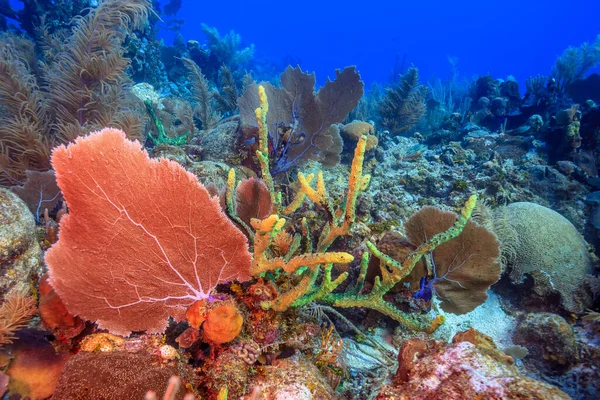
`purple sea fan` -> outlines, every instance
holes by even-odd
[[[343,144],[336,124],[342,122],[357,105],[364,92],[364,84],[360,79],[360,75],[354,67],[347,67],[341,71],[337,70],[335,80],[329,80],[315,94],[314,89],[316,81],[315,74],[304,73],[299,67],[293,68],[289,65],[280,77],[282,87],[276,87],[267,82],[260,83],[265,89],[269,104],[268,123],[273,175],[285,171],[294,166],[299,166],[310,160],[316,160],[327,166],[333,166],[339,162]],[[257,83],[252,83],[238,100],[240,110],[241,124],[244,139],[248,141],[257,136],[258,128],[254,111],[259,105],[257,90]]]

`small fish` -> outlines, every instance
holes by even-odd
[[[253,145],[256,141],[256,138],[254,137],[251,138],[244,141],[244,145],[248,146],[249,147]]]
[[[419,286],[420,284],[420,289],[411,296],[414,298],[419,298],[427,302],[431,301],[433,290],[432,286],[433,286],[434,279],[433,279],[428,282],[428,281],[427,277],[423,277],[420,279]]]

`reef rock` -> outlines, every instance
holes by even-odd
[[[497,210],[494,216],[494,231],[498,236],[502,244],[502,254],[510,271],[510,278],[513,283],[522,283],[526,274],[534,278],[534,292],[541,296],[545,296],[555,293],[560,293],[562,306],[571,312],[583,312],[588,305],[585,294],[580,290],[586,276],[593,272],[593,262],[588,250],[587,244],[574,225],[560,214],[550,209],[534,203],[524,202],[517,202]]]
[[[237,154],[235,148],[237,133],[239,125],[239,121],[235,120],[221,123],[215,128],[204,134],[200,143],[204,150],[204,160],[218,162],[228,162],[235,158]]]
[[[561,374],[575,363],[577,355],[577,346],[574,332],[571,327],[564,318],[556,314],[548,313],[531,313],[526,315],[524,319],[519,322],[516,328],[513,338],[514,343],[526,347],[528,351],[528,355],[524,360],[525,364],[531,367],[535,370],[539,370],[547,374],[552,375]]]
[[[414,339],[405,342],[400,350],[398,358],[399,366],[394,383],[383,388],[376,399],[383,400],[398,399],[424,400],[443,399],[447,400],[462,399],[545,399],[565,400],[571,398],[555,387],[520,375],[512,358],[497,349],[491,338],[472,329],[455,335],[452,344]]]
[[[0,188],[0,277],[0,297],[4,297],[10,290],[16,290],[27,293],[30,289],[30,279],[34,273],[41,273],[43,254],[37,239],[35,220],[27,205],[14,193],[4,188]]]
[[[277,366],[263,366],[257,368],[257,376],[252,385],[254,387],[258,386],[262,388],[260,399],[290,400],[334,399],[338,398],[316,366],[315,366],[299,356],[289,358],[278,361]]]

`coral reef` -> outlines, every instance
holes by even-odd
[[[400,350],[398,358],[399,366],[394,384],[383,388],[376,399],[432,399],[442,392],[446,399],[483,398],[496,399],[509,398],[546,399],[570,399],[568,395],[549,385],[520,375],[511,357],[498,350],[490,338],[474,330],[456,334],[451,344],[415,339],[405,342]]]
[[[0,187],[0,294],[4,297],[10,292],[23,294],[31,292],[31,285],[33,277],[42,272],[42,251],[37,241],[35,220],[25,203],[9,190]]]
[[[133,0],[22,0],[22,10],[6,0],[0,0],[0,186],[0,224],[0,397],[42,399],[114,398],[303,399],[482,398],[575,399],[597,398],[600,392],[599,273],[595,247],[600,245],[600,111],[598,91],[599,40],[565,50],[551,70],[523,81],[486,74],[467,79],[458,74],[456,57],[449,57],[450,75],[421,83],[418,70],[398,56],[388,85],[373,82],[366,94],[357,67],[345,67],[323,82],[300,68],[304,61],[288,56],[280,63],[265,58],[233,30],[222,36],[216,28],[196,21],[205,41],[183,36],[182,1]],[[250,27],[263,36],[298,28],[280,21],[250,21]],[[161,29],[173,30],[173,45],[160,33]],[[428,65],[421,65],[423,74],[432,75]],[[224,9],[223,21],[235,21]]]

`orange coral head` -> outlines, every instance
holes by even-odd
[[[235,305],[231,302],[226,302],[215,307],[207,313],[206,320],[203,325],[203,337],[209,343],[218,345],[232,341],[240,334],[243,323],[243,318]]]
[[[85,325],[84,321],[70,313],[63,302],[48,281],[48,274],[44,274],[40,280],[39,289],[40,302],[39,303],[39,311],[43,326],[54,333],[54,335],[63,340],[69,339],[75,337],[84,329]]]
[[[116,129],[105,129],[77,139],[75,143],[53,149],[52,162],[59,186],[69,207],[69,213],[61,219],[59,241],[46,252],[45,259],[49,269],[50,282],[71,313],[91,321],[97,321],[99,327],[120,335],[127,335],[132,331],[163,332],[170,316],[179,321],[185,319],[187,308],[197,300],[206,299],[218,284],[235,280],[244,281],[250,278],[251,257],[246,237],[224,214],[217,198],[212,198],[195,176],[173,161],[150,159],[140,143],[127,140],[124,132]]]
[[[191,326],[195,328],[199,328],[206,319],[207,307],[205,300],[198,300],[189,307],[186,312],[186,316],[187,320]]]

